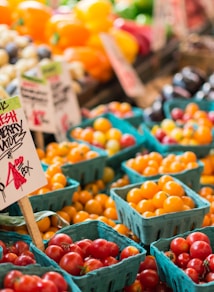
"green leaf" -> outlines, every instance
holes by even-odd
[[[24,216],[11,216],[7,213],[1,213],[0,216],[0,223],[1,225],[10,226],[21,226],[26,224],[26,222]],[[58,217],[59,221],[59,225],[60,227],[64,227],[69,225],[70,224],[55,212],[51,211],[39,211],[41,212],[34,213],[35,220],[36,222],[46,217],[50,216],[55,215]]]
[[[57,45],[60,39],[60,35],[56,32],[52,35],[50,42],[51,40],[51,44],[56,45]]]

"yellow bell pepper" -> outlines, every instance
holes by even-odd
[[[104,21],[107,16],[112,12],[112,5],[110,1],[108,0],[82,0],[76,4],[73,9],[74,12],[78,18],[84,21],[92,21],[96,20],[101,19]]]
[[[139,51],[139,45],[137,41],[133,35],[126,31],[112,27],[109,31],[109,33],[115,40],[116,44],[117,44],[124,55],[128,62],[132,63],[134,62]]]

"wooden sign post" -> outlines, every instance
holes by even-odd
[[[23,213],[27,227],[34,243],[37,247],[43,250],[44,248],[43,241],[35,219],[29,199],[26,195],[47,184],[47,181],[38,156],[35,147],[31,134],[28,127],[24,112],[22,108],[20,99],[16,96],[8,99],[0,100],[0,166],[1,170],[0,179],[0,211],[17,201]]]

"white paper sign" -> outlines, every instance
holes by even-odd
[[[214,0],[200,0],[201,5],[203,6],[208,17],[213,24],[214,20]]]
[[[181,39],[186,38],[188,35],[187,17],[186,6],[186,1],[184,0],[167,0],[170,2],[171,8],[171,13],[172,25],[174,33]]]
[[[53,62],[41,66],[40,68],[42,76],[47,79],[50,83],[53,99],[55,114],[54,119],[55,117],[56,128],[55,137],[58,142],[62,141],[66,139],[66,134],[69,128],[80,123],[81,121],[81,113],[80,109],[76,95],[73,90],[71,84],[71,80],[68,69],[66,64],[62,62]]]
[[[132,98],[143,97],[143,96],[145,89],[144,85],[134,69],[131,64],[128,63],[121,51],[115,42],[113,38],[113,37],[108,34],[104,33],[101,33],[100,36],[107,54],[110,60],[112,66],[118,78],[118,79],[126,94],[128,96]]]
[[[1,168],[0,177],[0,210],[1,210],[41,187],[47,184],[47,181],[38,156],[35,147],[32,137],[30,133],[23,109],[22,109],[19,97],[13,97],[5,100],[0,100],[0,170]]]
[[[166,42],[166,33],[167,15],[169,6],[168,0],[155,0],[153,5],[153,15],[152,34],[152,40],[151,47],[153,51],[157,51],[161,49],[165,46]]]
[[[19,92],[28,123],[30,130],[35,131],[47,133],[55,133],[56,129],[54,113],[54,108],[52,94],[49,83],[44,80],[45,79],[40,79],[36,77],[30,77],[26,75],[22,74],[23,75],[19,75]]]

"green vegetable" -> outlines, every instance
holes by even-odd
[[[122,3],[124,2],[119,2],[115,4],[113,8],[115,13],[119,16],[125,19],[135,19],[138,13],[138,10],[136,6],[132,4]]]
[[[21,226],[26,224],[26,222],[24,216],[11,216],[7,213],[1,213],[0,216],[0,224],[4,226]],[[41,212],[34,213],[34,215],[36,222],[46,217],[50,216],[55,215],[58,217],[60,225],[63,227],[68,225],[67,221],[66,221],[56,213],[52,211],[39,211]]]

